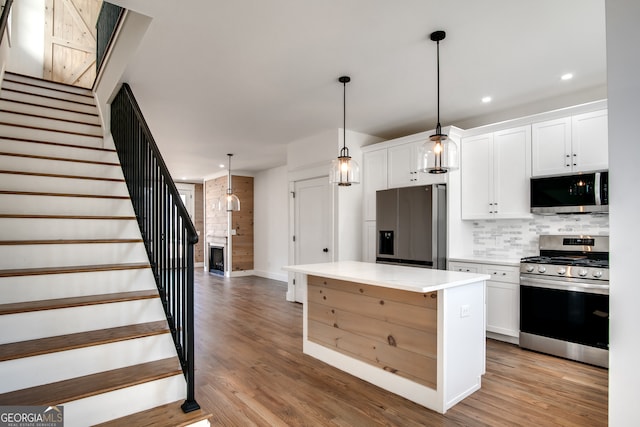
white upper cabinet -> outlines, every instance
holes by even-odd
[[[387,148],[363,153],[363,201],[364,221],[376,220],[376,191],[387,189]]]
[[[607,109],[580,114],[575,116],[535,123],[532,126],[532,176],[540,176],[608,169],[608,140]]]
[[[574,171],[591,171],[608,169],[608,110],[603,110],[577,115],[572,117],[572,145],[576,160],[576,166],[574,166]]]
[[[446,174],[431,174],[422,172],[418,172],[420,149],[425,140],[406,143],[388,148],[388,184],[389,188],[394,188],[441,183],[446,183]]]
[[[462,219],[526,218],[530,217],[529,196],[529,179],[531,175],[530,157],[531,147],[531,130],[528,125],[516,128],[466,138],[462,139],[461,176],[461,211]]]

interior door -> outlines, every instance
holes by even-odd
[[[331,189],[328,177],[319,178],[297,181],[294,185],[295,196],[294,201],[294,223],[295,265],[328,262],[333,261],[332,235],[331,219],[332,205]],[[296,274],[295,301],[303,303],[306,298],[306,287],[301,285],[300,277]]]
[[[45,0],[45,44],[43,77],[48,80],[89,88],[93,85],[96,75],[96,31],[95,24],[102,4],[102,0]]]

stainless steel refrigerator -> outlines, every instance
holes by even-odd
[[[376,223],[377,239],[376,262],[381,263],[389,263],[418,266],[427,268],[446,269],[446,232],[447,228],[446,217],[446,184],[435,184],[429,185],[376,191]]]

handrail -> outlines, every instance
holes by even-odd
[[[185,413],[201,408],[195,400],[194,361],[194,244],[198,242],[198,235],[169,172],[129,85],[124,83],[111,104],[111,131],[147,252],[187,383],[187,398],[182,407]]]
[[[2,7],[3,8],[2,13],[0,17],[0,43],[1,43],[4,36],[5,31],[8,21],[9,14],[12,6],[13,0],[6,0],[6,1]]]

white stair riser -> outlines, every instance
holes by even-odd
[[[122,169],[118,166],[79,162],[31,158],[12,156],[0,155],[0,170],[19,171],[39,173],[61,174],[107,178],[123,179]]]
[[[106,195],[113,196],[121,196],[128,197],[128,190],[124,182],[85,179],[69,178],[63,178],[33,175],[4,174],[0,172],[0,189],[12,191],[44,192],[51,193],[80,194]]]
[[[72,215],[109,215],[126,216],[135,215],[130,200],[126,199],[86,198],[51,196],[41,196],[0,194],[0,213],[13,214],[49,214]]]
[[[15,303],[36,300],[43,300],[76,297],[133,291],[151,290],[157,288],[151,268],[139,269],[76,273],[9,277],[0,277],[0,295],[2,295],[2,303]]]
[[[95,106],[80,104],[63,100],[50,99],[35,95],[3,90],[0,93],[0,98],[13,100],[36,105],[45,106],[52,108],[56,108],[70,111],[87,113],[92,114],[96,114],[97,110]]]
[[[30,115],[20,114],[16,114],[10,111],[0,111],[0,122],[4,123],[41,128],[66,132],[71,132],[98,136],[102,137],[102,130],[100,126],[98,126],[82,123],[71,122],[57,119],[45,118]]]
[[[89,147],[102,148],[103,144],[102,135],[96,136],[89,136],[58,132],[46,130],[40,130],[8,125],[0,125],[0,136],[28,139],[30,140],[70,144]]]
[[[87,114],[40,106],[15,102],[4,99],[0,99],[0,111],[9,111],[25,113],[39,116],[73,121],[87,124],[102,125],[99,116],[92,114]]]
[[[70,402],[64,404],[64,427],[84,427],[88,425],[93,425],[129,415],[159,406],[186,399],[186,382],[183,374],[146,383]]]
[[[5,76],[5,81],[9,80],[13,82],[23,83],[50,88],[83,95],[93,95],[90,89],[83,88],[75,86],[71,86],[58,83],[46,80],[37,79],[22,75],[7,73]]]
[[[59,158],[83,160],[114,163],[119,163],[117,152],[64,146],[25,141],[4,139],[0,138],[0,152],[34,155],[55,157]]]
[[[10,89],[25,92],[32,94],[75,102],[92,105],[95,101],[92,95],[91,97],[78,94],[69,93],[69,92],[52,89],[9,81],[4,81],[2,85],[2,89]]]
[[[133,324],[167,320],[159,298],[67,308],[52,310],[10,314],[0,316],[0,329],[2,333],[0,337],[0,344],[16,342],[101,329],[111,328]]]
[[[93,244],[56,244],[34,245],[0,245],[0,269],[12,269],[92,265],[149,262],[143,243],[95,243]]]
[[[59,239],[77,239],[136,238],[141,237],[138,225],[135,220],[104,220],[70,219],[18,218],[0,218],[0,239],[8,240]]]
[[[177,354],[171,334],[164,334],[122,341],[30,357],[0,362],[0,376],[3,380],[0,384],[0,394],[21,389],[111,370],[173,357]]]

